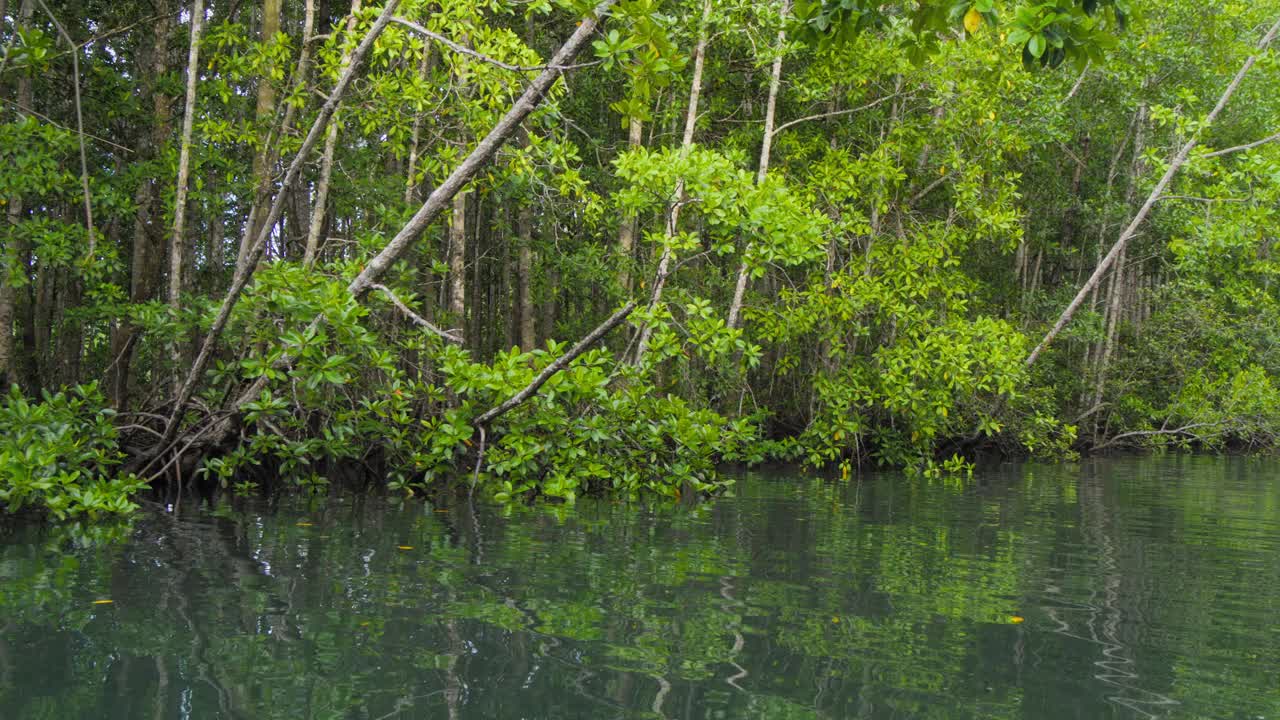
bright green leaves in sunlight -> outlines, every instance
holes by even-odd
[[[972,35],[985,25],[998,30],[1009,43],[1022,50],[1024,66],[1030,68],[1036,65],[1056,67],[1069,58],[1081,64],[1090,59],[1099,60],[1102,52],[1113,45],[1112,28],[1124,29],[1130,11],[1127,0],[1056,0],[1052,2],[1021,2],[1003,10],[1013,18],[1003,25],[994,0],[923,1],[912,6],[875,0],[796,0],[794,14],[801,38],[821,45],[848,42],[863,31],[908,22],[913,33],[909,42],[918,60],[938,44],[938,35],[960,27]]]

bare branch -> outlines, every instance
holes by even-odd
[[[1078,92],[1081,88],[1084,80],[1091,67],[1091,61],[1087,61],[1079,76],[1067,95],[1062,98],[1058,104],[1061,107],[1070,101]]]
[[[38,112],[31,108],[22,105],[18,103],[4,98],[0,98],[0,102],[12,106],[21,112],[38,118],[58,128],[72,132],[76,132],[75,130],[59,123],[51,118]],[[96,142],[102,143],[128,153],[134,153],[132,149],[114,142],[86,132],[83,136]]]
[[[1117,445],[1121,440],[1129,438],[1174,435],[1184,435],[1197,439],[1200,435],[1189,431],[1196,428],[1218,426],[1219,422],[1203,422],[1199,423],[1193,423],[1174,429],[1164,429],[1145,431],[1132,431],[1119,434],[1090,449],[1097,451]]]
[[[544,71],[550,69],[561,71],[593,66],[599,64],[604,61],[596,61],[567,65],[552,64],[533,66],[522,66],[510,64],[491,57],[460,44],[430,30],[419,24],[404,18],[396,16],[392,18],[392,22],[396,23],[448,47],[456,52],[503,69],[516,72]]]
[[[636,303],[633,299],[581,340],[565,354],[547,366],[523,389],[506,401],[475,418],[473,425],[482,426],[487,424],[526,401],[536,393],[541,386],[566,367],[593,344],[626,319],[636,307]]]
[[[380,284],[371,284],[370,289],[381,291],[390,301],[394,305],[411,320],[416,324],[439,336],[449,342],[460,344],[462,339],[453,334],[456,330],[445,331],[439,328],[414,312],[390,289]]]
[[[771,134],[776,135],[783,130],[803,122],[845,115],[859,112],[870,109],[882,103],[900,96],[905,93],[898,92],[880,98],[874,101],[855,108],[816,114],[792,120],[782,124],[773,129]]]
[[[1204,157],[1209,158],[1217,157],[1238,152],[1249,150],[1274,141],[1280,140],[1280,132],[1273,135],[1251,143],[1207,153]]]
[[[1205,203],[1224,202],[1244,203],[1249,201],[1243,198],[1211,198],[1183,195],[1162,195],[1158,200],[1181,200]]]

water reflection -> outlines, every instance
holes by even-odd
[[[398,506],[362,499],[271,508],[248,505],[145,515],[113,541],[9,527],[0,538],[0,717],[9,718],[1022,718],[1271,718],[1280,713],[1280,471],[1256,460],[1179,458],[1096,462],[1076,466],[1003,468],[967,482],[884,475],[841,483],[776,472],[745,477],[732,497],[698,507],[653,508],[599,502],[572,509]]]

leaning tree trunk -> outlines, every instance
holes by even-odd
[[[1204,129],[1212,125],[1222,111],[1249,71],[1257,62],[1262,53],[1271,43],[1280,29],[1280,20],[1276,20],[1259,44],[1255,52],[1248,57],[1222,94],[1215,106],[1197,130],[1179,151],[1138,212],[1132,219],[1110,250],[1055,323],[1029,355],[1023,365],[1031,367],[1067,324],[1123,250],[1167,189],[1173,178],[1186,162],[1192,150],[1196,147]]]
[[[348,292],[362,298],[451,203],[453,198],[494,156],[538,105],[568,64],[594,33],[603,16],[617,0],[602,0],[562,46],[501,119],[462,162],[429,196],[423,205],[382,250],[368,262],[360,273],[348,286]],[[153,451],[153,456],[166,452],[177,434],[185,408],[211,359],[213,349],[252,274],[252,268],[266,241],[265,232],[261,232],[249,255],[255,260],[247,264],[244,272],[238,272],[226,294],[212,325],[183,385],[174,401],[173,411]],[[352,62],[344,71],[287,171],[284,186],[291,182],[306,161],[319,135],[331,118],[356,69],[375,40],[390,21],[399,0],[391,0],[354,53]],[[261,383],[254,383],[230,408],[236,411],[260,392]],[[278,195],[268,216],[267,229],[279,216],[281,199]],[[218,433],[210,433],[210,441],[219,440]]]

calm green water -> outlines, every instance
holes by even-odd
[[[583,502],[576,509],[392,506],[373,500],[268,508],[248,505],[145,515],[113,542],[11,527],[0,533],[0,719],[37,718],[697,718],[1192,718],[1280,720],[1280,463],[1270,460],[1176,458],[1108,461],[1056,467],[1007,467],[970,481],[910,479],[896,474],[839,482],[777,472],[745,476],[733,496],[700,507],[662,508]]]

